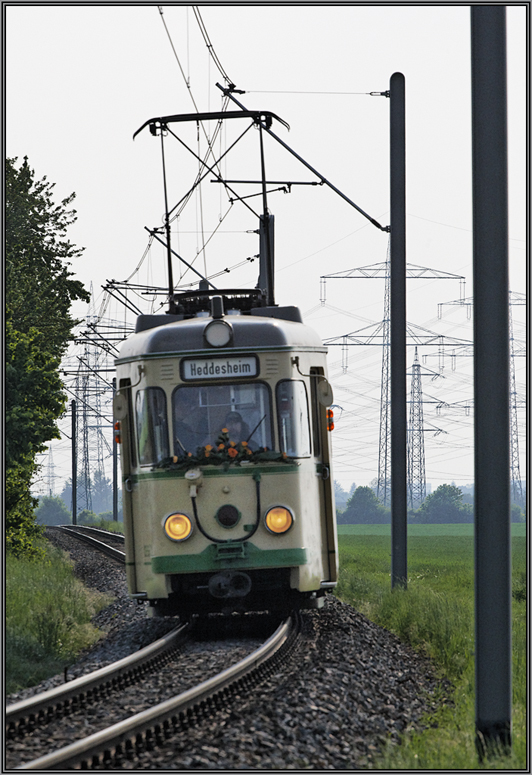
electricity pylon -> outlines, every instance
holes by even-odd
[[[426,497],[426,484],[424,438],[423,415],[423,400],[421,376],[421,368],[418,358],[418,350],[416,346],[414,361],[412,368],[408,437],[407,465],[408,477],[407,491],[408,495],[408,505],[410,509],[417,509]]]
[[[347,368],[347,358],[344,354],[347,344],[378,344],[373,340],[379,332],[382,337],[382,356],[379,443],[379,452],[377,497],[386,506],[391,496],[391,483],[390,479],[391,463],[390,386],[390,242],[388,245],[386,261],[320,277],[320,299],[323,306],[326,299],[326,279],[364,279],[385,278],[384,299],[384,312],[382,322],[378,324],[375,333],[365,336],[366,341],[357,341],[347,342],[348,337],[352,338],[354,334],[343,336],[342,351],[344,372]],[[454,279],[460,281],[460,297],[463,298],[465,287],[465,277],[455,274],[407,263],[406,268],[406,278]],[[440,362],[442,358],[444,338],[426,330],[420,335],[420,328],[407,324],[407,334],[414,343],[421,344],[429,340],[432,345],[438,339],[440,348]],[[326,344],[336,344],[335,338],[325,341]],[[455,340],[459,347],[468,343]]]
[[[509,290],[509,318],[510,356],[510,388],[509,392],[510,398],[510,458],[511,468],[510,472],[512,501],[521,506],[525,505],[520,471],[519,450],[518,405],[522,403],[517,394],[515,366],[515,357],[526,356],[526,347],[522,344],[516,347],[516,342],[513,332],[513,319],[512,306],[526,305],[526,295]],[[443,306],[461,306],[467,309],[467,318],[470,319],[473,308],[473,297],[467,298],[460,297],[460,299],[438,304],[438,315],[441,319]],[[465,357],[472,357],[473,352],[472,348],[463,348],[460,354]],[[452,354],[452,359],[456,358],[458,354]]]

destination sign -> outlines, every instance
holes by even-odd
[[[246,356],[244,357],[204,358],[200,359],[183,359],[181,362],[181,376],[183,380],[198,380],[235,377],[239,378],[248,377],[254,377],[258,375],[258,362],[256,356]]]

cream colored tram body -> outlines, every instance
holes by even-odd
[[[314,331],[303,324],[296,307],[260,307],[231,315],[223,310],[229,300],[217,297],[208,309],[190,318],[178,315],[139,316],[135,332],[123,345],[116,363],[115,426],[120,437],[124,525],[126,544],[128,589],[132,597],[149,602],[153,615],[201,615],[205,613],[319,607],[337,582],[337,544],[328,411],[332,398],[326,372],[326,349]]]

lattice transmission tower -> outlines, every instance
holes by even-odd
[[[511,468],[510,472],[512,501],[523,507],[525,502],[520,471],[519,444],[518,410],[524,403],[517,392],[516,379],[515,358],[526,356],[526,346],[521,342],[517,342],[514,336],[512,307],[526,305],[526,295],[509,290],[509,331],[510,345],[509,349],[510,359],[509,369],[510,379],[509,393],[510,399],[510,462]],[[438,316],[441,317],[442,306],[461,306],[466,308],[468,320],[471,318],[473,307],[473,297],[469,297],[442,303],[438,305]],[[460,355],[464,357],[473,357],[473,347],[461,349]],[[452,354],[453,359],[459,354]]]
[[[421,374],[421,367],[418,357],[418,350],[416,346],[412,371],[408,433],[407,438],[407,483],[408,505],[411,510],[419,507],[426,497],[426,483],[424,437],[423,412],[423,398]]]
[[[526,304],[524,297],[520,298],[522,295],[513,294],[510,291],[509,316],[510,358],[510,448],[511,474],[511,489],[512,501],[520,506],[525,506],[520,470],[519,448],[518,411],[518,399],[516,383],[515,360],[515,354],[516,350],[513,329],[513,319],[512,308],[513,304]]]
[[[54,487],[55,479],[55,469],[54,465],[52,448],[50,447],[48,451],[47,470],[47,494],[51,497],[53,497],[55,493],[55,485]]]
[[[323,306],[326,298],[326,279],[359,279],[384,278],[384,305],[383,318],[371,334],[367,329],[363,332],[356,332],[342,337],[342,360],[345,372],[347,368],[347,345],[352,344],[373,344],[382,343],[381,389],[380,406],[378,474],[377,485],[377,496],[384,506],[388,504],[391,494],[391,434],[390,411],[390,284],[391,280],[390,263],[390,242],[388,242],[386,261],[320,277],[320,299]],[[440,368],[442,368],[444,347],[451,345],[461,347],[466,346],[466,342],[436,334],[407,323],[407,336],[412,343],[438,345],[440,357]],[[460,280],[460,298],[464,296],[465,278],[459,275],[407,263],[406,268],[406,278]],[[338,344],[338,338],[331,338],[324,343],[328,344]]]
[[[90,404],[91,396],[89,381],[91,376],[83,371],[81,365],[77,376],[75,392],[78,397],[77,432],[76,444],[78,465],[77,476],[77,501],[78,507],[92,510],[91,479],[91,455],[89,433],[89,428],[91,408]]]
[[[106,478],[106,461],[112,457],[112,397],[113,391],[112,380],[115,370],[113,359],[119,352],[113,342],[124,340],[132,328],[118,321],[112,321],[95,312],[91,287],[91,300],[84,327],[75,338],[76,351],[64,361],[64,375],[74,377],[70,392],[75,396],[77,407],[77,433],[74,441],[77,461],[77,496],[76,501],[78,510],[84,509],[93,510],[93,486],[97,474],[99,479]]]

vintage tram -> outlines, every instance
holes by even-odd
[[[155,615],[182,615],[258,610],[287,610],[300,607],[321,607],[325,594],[336,586],[338,568],[334,495],[331,466],[332,391],[327,380],[325,347],[312,329],[303,324],[298,308],[263,305],[252,293],[231,290],[219,292],[198,291],[175,297],[174,314],[138,316],[135,333],[124,342],[116,362],[117,378],[114,411],[121,452],[128,590],[135,599],[147,601]]]

